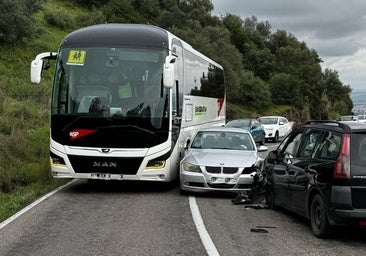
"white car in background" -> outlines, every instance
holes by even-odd
[[[365,123],[366,123],[366,115],[358,115],[358,122]]]
[[[265,130],[265,136],[266,140],[273,140],[274,142],[278,142],[281,137],[281,139],[288,135],[292,129],[292,123],[289,122],[287,118],[280,116],[263,116],[259,118],[258,119],[258,120],[264,128]]]
[[[348,115],[344,116],[341,116],[339,120],[339,121],[344,122],[358,122],[358,116],[352,115]]]

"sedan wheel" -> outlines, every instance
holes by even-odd
[[[324,203],[322,198],[318,193],[313,199],[311,205],[310,213],[310,217],[311,227],[314,235],[319,238],[324,238],[328,236],[331,232],[333,227],[330,225],[327,217]]]
[[[275,134],[274,141],[276,143],[278,143],[279,139],[279,135],[277,130]]]
[[[263,135],[262,133],[261,139],[259,143],[260,145],[264,145],[266,140],[265,137],[264,133]]]

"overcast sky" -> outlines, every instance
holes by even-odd
[[[293,35],[300,41],[304,41],[309,48],[315,49],[323,61],[322,68],[329,68],[337,71],[342,82],[349,85],[354,89],[366,89],[366,0],[211,0],[214,6],[213,15],[220,16],[229,13],[240,16],[243,20],[247,17],[256,16],[259,21],[268,21],[271,26],[273,32],[280,30],[285,30]]]

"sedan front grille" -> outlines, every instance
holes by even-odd
[[[233,174],[237,172],[238,172],[238,168],[232,167],[224,167],[223,169],[223,173],[226,174]]]
[[[206,166],[206,171],[209,173],[221,173],[221,167],[216,167]]]
[[[206,166],[206,171],[209,173],[213,173],[220,174],[218,173],[229,174],[233,174],[238,172],[238,168],[236,167],[220,167]]]

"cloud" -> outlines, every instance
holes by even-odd
[[[362,48],[352,55],[347,56],[343,56],[327,57],[322,64],[323,68],[329,68],[337,71],[340,76],[341,81],[346,84],[351,85],[352,88],[357,89],[365,89],[364,83],[365,79],[366,61],[366,48]]]
[[[247,17],[256,16],[259,21],[268,21],[272,28],[272,32],[279,30],[285,30],[295,36],[300,41],[304,41],[308,47],[316,50],[324,62],[321,66],[332,65],[328,67],[337,70],[343,83],[349,84],[353,87],[361,87],[366,78],[366,72],[364,72],[366,56],[364,52],[366,48],[366,1],[362,0],[327,0],[327,1],[315,0],[212,0],[214,7],[212,15],[222,16],[228,13],[234,14],[240,16],[243,20]]]

